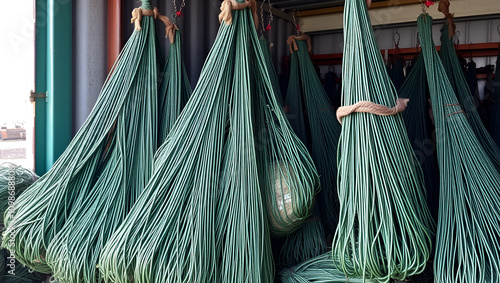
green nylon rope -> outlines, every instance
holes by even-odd
[[[3,231],[3,225],[4,221],[3,217],[5,212],[11,207],[13,201],[27,189],[38,177],[35,173],[18,165],[6,162],[0,165],[0,216],[2,221],[0,223],[0,231]],[[44,275],[37,272],[33,272],[18,262],[11,263],[11,253],[6,249],[0,249],[0,282],[5,283],[39,283],[44,279]]]
[[[482,146],[486,151],[494,163],[498,171],[500,172],[500,148],[491,137],[486,128],[482,122],[478,112],[477,107],[456,53],[453,41],[449,38],[448,33],[449,26],[448,24],[449,18],[444,24],[441,30],[441,46],[440,57],[449,80],[462,107],[470,124]]]
[[[480,142],[461,107],[432,41],[432,17],[427,14],[423,14],[418,17],[418,26],[429,86],[436,128],[438,157],[441,178],[440,183],[440,203],[434,269],[436,283],[471,282],[500,282],[500,206],[500,176],[486,150],[482,147]]]
[[[51,269],[46,262],[48,258],[56,275],[68,280],[84,277],[87,282],[94,282],[96,256],[93,248],[98,250],[106,233],[111,232],[124,217],[145,185],[152,171],[154,153],[157,148],[157,127],[158,51],[154,29],[154,20],[150,17],[143,17],[141,31],[135,31],[126,44],[105,83],[90,115],[64,152],[51,169],[18,198],[13,220],[7,223],[7,232],[2,246],[15,250],[16,259],[39,272],[50,273]],[[77,238],[69,238],[62,236],[58,240],[61,244],[60,251],[47,255],[48,246],[61,230],[70,231]],[[82,230],[71,229],[73,225],[88,227]],[[149,1],[143,1],[143,9],[150,6]],[[13,237],[13,247],[5,239]],[[99,208],[107,212],[99,215]],[[63,229],[67,220],[71,220],[67,227]],[[113,201],[105,204],[106,197]]]
[[[437,221],[438,208],[439,204],[439,171],[437,162],[436,143],[432,135],[435,130],[430,118],[428,96],[429,98],[427,81],[423,56],[419,55],[413,62],[413,66],[406,80],[398,93],[401,98],[410,98],[410,103],[406,109],[402,114],[404,119],[408,136],[418,160],[423,170],[427,194],[427,203],[435,221]]]
[[[54,277],[63,282],[82,283],[101,282],[97,268],[100,252],[111,235],[124,219],[137,197],[147,182],[151,173],[156,132],[155,113],[158,106],[157,91],[159,71],[157,65],[158,42],[156,36],[155,22],[153,17],[143,17],[141,24],[142,31],[137,31],[131,37],[144,36],[146,41],[143,48],[146,52],[138,69],[134,93],[138,95],[123,107],[121,119],[119,118],[115,133],[113,150],[109,154],[109,158],[92,191],[85,197],[80,205],[74,207],[71,216],[62,229],[51,242],[47,250],[47,262],[53,271]],[[175,115],[168,115],[162,110],[163,120],[168,124],[170,119],[175,119]],[[139,96],[143,88],[147,91],[146,95]],[[121,121],[127,127],[117,127]],[[162,89],[164,95],[169,95],[168,90]],[[136,110],[145,109],[145,115]],[[170,102],[175,103],[169,96]],[[177,107],[173,103],[170,107]],[[164,98],[159,101],[168,99]]]
[[[284,269],[279,275],[282,283],[343,283],[347,282],[356,283],[361,283],[366,281],[356,278],[347,278],[344,273],[334,267],[332,256],[333,255],[329,252],[311,259],[298,265],[288,269]]]
[[[12,202],[30,186],[34,182],[38,179],[37,175],[31,171],[20,166],[12,163],[7,162],[0,165],[0,227],[3,228],[4,220],[4,215],[11,205],[9,205],[9,201]],[[1,240],[2,235],[0,235]]]
[[[319,215],[328,234],[333,234],[335,230],[338,219],[338,199],[336,190],[337,166],[336,162],[337,158],[337,147],[340,134],[340,125],[336,119],[335,110],[332,106],[319,78],[316,73],[309,54],[306,41],[298,40],[297,43],[298,50],[296,52],[299,60],[293,62],[291,68],[298,68],[300,71],[300,84],[298,87],[301,91],[302,97],[307,113],[307,119],[311,135],[310,139],[311,143],[311,154],[320,175],[321,185],[322,190],[318,195],[316,201],[320,211]],[[289,85],[289,90],[293,86]]]
[[[177,30],[175,34],[174,42],[170,46],[165,66],[162,72],[162,80],[159,91],[159,123],[158,144],[161,145],[164,141],[182,110],[187,102],[192,92],[191,86],[186,71],[182,54],[182,41],[181,32]]]
[[[342,131],[339,144],[338,175],[338,190],[340,205],[340,218],[334,240],[333,255],[337,267],[346,273],[347,277],[357,277],[378,282],[389,282],[391,278],[402,280],[423,271],[431,253],[432,234],[434,224],[425,201],[423,174],[417,162],[406,133],[401,115],[383,117],[366,113],[354,113],[342,119]],[[373,31],[365,0],[346,0],[344,14],[344,54],[342,83],[343,105],[351,105],[361,101],[369,101],[391,107],[396,103],[396,92],[388,77]]]
[[[279,255],[279,264],[288,267],[293,266],[325,253],[327,250],[328,245],[326,237],[326,233],[320,218],[317,204],[315,205],[312,216],[306,221],[300,229],[289,235],[285,239]]]
[[[294,186],[288,186],[292,202],[303,207],[292,205],[292,215],[302,222],[309,216],[314,194],[318,190],[319,182],[313,163],[305,148],[291,130],[275,98],[275,93],[265,64],[250,10],[233,11],[231,24],[222,23],[218,35],[206,61],[194,92],[155,158],[155,171],[147,186],[123,223],[109,240],[101,254],[99,268],[105,281],[120,282],[201,282],[273,282],[274,276],[268,218],[275,219],[267,208],[286,207],[283,197],[278,203],[269,200],[269,191],[283,191],[283,182]],[[272,153],[283,158],[267,162]],[[263,136],[269,137],[269,143],[258,138]],[[267,100],[268,106],[258,103]]]

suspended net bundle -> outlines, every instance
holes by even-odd
[[[4,219],[4,215],[7,210],[11,207],[13,208],[13,203],[17,197],[21,194],[34,182],[38,179],[38,176],[33,172],[18,165],[11,163],[7,163],[0,164],[0,230],[3,230]],[[2,235],[0,235],[1,240]]]
[[[47,249],[47,262],[53,271],[53,276],[63,282],[101,282],[97,266],[100,253],[107,241],[123,220],[146,184],[152,172],[153,158],[157,143],[157,134],[155,120],[158,107],[157,98],[159,70],[156,63],[159,50],[155,26],[155,17],[166,22],[171,41],[174,45],[176,27],[165,17],[158,14],[157,9],[153,10],[148,0],[143,2],[142,7],[134,10],[132,21],[136,23],[136,28],[123,52],[125,53],[130,49],[142,48],[144,53],[139,59],[141,63],[138,67],[131,95],[132,100],[126,102],[122,111],[122,117],[118,118],[115,135],[108,153],[108,160],[91,191],[83,198],[81,203],[74,206],[69,218],[59,233],[54,238]],[[159,100],[169,100],[170,106],[163,108],[182,108],[181,103],[184,98],[182,91],[172,91],[168,89],[162,89],[162,94],[169,96]],[[180,47],[173,46],[170,51],[167,66],[173,66],[171,71],[179,71],[176,76],[183,77],[181,57],[176,57],[171,54],[177,52]],[[167,125],[177,117],[173,114],[160,111],[163,115],[170,115],[161,119]],[[175,81],[170,87],[186,88],[186,85],[177,85]],[[143,44],[137,45],[133,43],[137,40],[144,40]],[[137,113],[137,109],[144,110],[145,114]],[[178,37],[176,43],[181,44]],[[164,77],[164,81],[171,78]],[[114,73],[121,70],[115,69]]]
[[[403,57],[399,56],[400,55],[395,55],[390,58],[390,62],[388,66],[387,67],[389,77],[394,85],[397,91],[401,88],[405,81],[404,68],[406,63]]]
[[[167,32],[170,36],[171,43],[167,57],[165,66],[162,72],[163,76],[159,90],[159,125],[158,144],[161,145],[167,136],[188,100],[192,92],[191,86],[186,71],[182,53],[182,40],[181,33],[174,24],[167,26]]]
[[[343,106],[337,112],[337,116],[342,122],[342,131],[339,144],[338,181],[338,189],[340,205],[340,217],[333,243],[333,256],[336,266],[345,273],[348,278],[357,277],[376,282],[388,282],[392,279],[401,280],[422,272],[430,256],[434,224],[426,203],[423,175],[406,133],[402,116],[397,113],[403,110],[407,101],[400,99],[396,100],[396,91],[389,78],[373,33],[365,1],[361,0],[347,0],[344,12],[344,52],[342,89],[343,93]]]
[[[275,93],[265,64],[254,24],[258,22],[255,13],[256,1],[223,1],[221,8],[221,26],[213,47],[207,58],[198,83],[191,97],[164,143],[156,154],[155,171],[150,181],[127,217],[105,246],[99,262],[99,269],[105,281],[122,282],[238,282],[273,282],[274,278],[270,239],[267,204],[286,207],[286,203],[269,201],[268,196],[276,195],[276,179],[263,179],[266,168],[272,177],[277,170],[290,192],[292,203],[308,207],[292,207],[298,221],[303,221],[309,216],[314,194],[319,189],[319,178],[306,149],[293,133],[275,98]],[[256,138],[262,135],[256,131],[263,117],[270,117],[263,120],[270,142],[257,149]],[[258,166],[267,150],[280,157],[262,167]],[[259,101],[267,101],[270,105],[259,105]],[[257,109],[266,108],[265,114]]]
[[[284,105],[283,97],[281,93],[279,79],[273,64],[271,56],[270,51],[269,52],[270,45],[267,39],[263,36],[259,37],[262,52],[264,57],[271,81],[273,88],[275,91],[276,96],[276,100],[280,106]]]
[[[440,2],[440,10],[446,15],[446,21],[441,30],[441,44],[440,57],[449,80],[454,90],[459,102],[466,114],[467,118],[482,146],[493,161],[498,171],[500,172],[500,149],[488,132],[481,120],[474,98],[469,87],[462,68],[456,53],[453,42],[453,36],[455,32],[453,20],[453,15],[449,13],[449,2],[446,0]]]
[[[333,234],[335,230],[338,219],[338,199],[336,189],[337,157],[337,146],[340,133],[340,125],[335,116],[335,111],[332,106],[319,78],[316,74],[314,66],[310,58],[311,44],[310,39],[306,34],[299,37],[295,36],[290,36],[287,41],[290,46],[292,57],[297,56],[297,60],[292,59],[291,72],[295,69],[299,69],[299,80],[290,80],[289,89],[289,95],[296,95],[292,92],[298,91],[305,106],[307,113],[307,120],[310,131],[311,150],[311,154],[320,175],[321,185],[321,190],[317,197],[317,203],[323,224],[328,234]]]
[[[465,110],[461,107],[437,53],[432,38],[432,18],[427,14],[421,14],[418,19],[418,25],[429,86],[435,123],[436,127],[438,158],[441,176],[440,183],[440,205],[434,264],[435,282],[441,283],[460,282],[500,282],[500,206],[500,175],[473,130],[467,119]]]
[[[428,87],[423,56],[419,55],[414,61],[412,65],[412,69],[403,85],[398,93],[400,97],[410,99],[410,102],[404,112],[402,113],[409,139],[424,174],[425,185],[427,193],[427,203],[435,221],[437,221],[439,202],[439,171],[437,161],[435,137],[433,137],[434,127],[431,120],[430,115]]]
[[[46,252],[57,233],[61,231],[67,220],[72,219],[57,241],[61,245],[59,249],[51,251],[51,265],[56,275],[66,278],[74,278],[94,273],[95,266],[91,262],[96,260],[96,252],[109,233],[120,223],[149,179],[153,165],[153,157],[157,147],[158,75],[158,65],[162,65],[160,50],[156,39],[153,15],[159,16],[157,10],[153,11],[149,1],[143,1],[142,10],[136,10],[134,17],[136,29],[120,54],[102,89],[97,102],[86,121],[65,151],[50,170],[17,199],[14,219],[7,223],[6,239],[13,237],[13,246],[4,240],[3,246],[15,250],[16,259],[37,271],[45,273],[52,272],[46,262]]]
[[[356,278],[347,278],[344,273],[336,268],[333,263],[332,254],[329,252],[299,264],[291,268],[285,269],[280,272],[279,276],[282,283],[346,283],[344,282],[359,283],[366,282],[368,281]]]
[[[285,103],[284,110],[286,114],[288,120],[294,132],[305,145],[310,148],[309,132],[306,127],[306,123],[305,108],[303,100],[301,93],[300,84],[300,70],[298,67],[298,56],[296,53],[292,53],[290,59],[290,74],[287,88],[287,92],[284,103]]]
[[[490,117],[490,132],[497,145],[500,146],[500,52],[496,62],[496,69],[495,78],[493,84],[493,90],[492,95],[490,99],[491,104]]]
[[[336,73],[332,70],[331,70],[325,74],[325,90],[327,94],[333,108],[336,109],[340,107],[341,101],[340,94],[338,89],[337,82],[338,77]]]

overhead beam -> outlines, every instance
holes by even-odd
[[[386,8],[396,6],[412,5],[417,4],[421,4],[421,0],[407,0],[403,1],[397,0],[390,0],[386,1],[372,2],[370,9]],[[308,10],[300,11],[300,15],[302,17],[308,17],[336,13],[342,13],[344,9],[344,6],[337,6],[335,7],[326,8],[320,9],[312,9]],[[295,16],[298,16],[299,14],[298,12],[295,12]]]
[[[422,11],[419,3],[411,5],[395,5],[387,7],[383,9],[369,9],[370,18],[373,26],[387,26],[406,23],[416,23],[417,18]],[[456,19],[463,17],[484,16],[500,14],[500,5],[498,5],[498,0],[482,0],[480,5],[469,0],[454,0],[450,8],[450,12],[454,13]],[[336,13],[326,14],[321,15],[302,17],[302,23],[301,30],[305,32],[312,32],[334,30],[339,30],[343,28],[343,18],[341,12]],[[426,11],[435,19],[441,19],[445,16],[437,10],[437,3]],[[403,0],[394,0],[393,3]],[[373,5],[379,2],[373,2]]]
[[[262,1],[257,1],[259,7],[263,7],[264,12],[268,13],[272,12],[273,15],[283,19],[290,22],[294,23],[294,19],[292,14],[287,13],[281,10],[275,8],[266,3],[262,6]]]

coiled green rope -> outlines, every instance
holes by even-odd
[[[441,30],[441,46],[440,57],[449,80],[454,90],[459,102],[466,114],[468,120],[481,145],[486,151],[494,163],[498,171],[500,172],[500,148],[492,138],[480,118],[473,96],[469,87],[456,53],[453,41],[453,39],[449,37],[449,26],[448,22],[453,19],[447,19]]]
[[[475,134],[467,118],[465,110],[461,107],[432,41],[432,18],[427,14],[423,14],[418,17],[418,26],[429,86],[436,128],[438,157],[440,172],[440,204],[434,270],[436,283],[500,282],[500,206],[500,176],[488,154]]]
[[[423,176],[406,133],[401,115],[382,116],[366,113],[354,113],[343,118],[338,161],[338,191],[340,203],[340,218],[334,240],[333,255],[337,267],[346,273],[347,278],[357,277],[378,282],[389,282],[391,278],[403,280],[415,274],[422,272],[430,256],[434,224],[426,204]],[[396,92],[388,77],[382,58],[374,36],[367,10],[367,6],[364,0],[346,0],[344,14],[344,54],[342,83],[343,105],[352,105],[361,101],[368,101],[379,104],[394,106],[396,101]]]
[[[328,252],[291,268],[283,270],[279,275],[282,283],[344,283],[346,282],[357,283],[367,282],[357,278],[347,278],[342,272],[335,268],[333,263],[332,254]]]
[[[102,89],[97,102],[89,117],[61,156],[48,173],[43,176],[18,198],[13,220],[7,223],[7,233],[2,246],[15,250],[16,259],[39,272],[50,273],[51,269],[45,261],[48,257],[56,275],[68,280],[76,280],[82,276],[88,276],[87,282],[92,282],[98,250],[107,236],[123,219],[148,180],[152,171],[154,154],[157,147],[158,76],[157,57],[158,52],[153,17],[143,15],[141,24],[142,30],[135,31],[125,46],[106,81]],[[61,236],[58,240],[62,244],[50,255],[45,255],[50,243],[62,229],[68,219],[72,219],[65,229],[76,238]],[[144,0],[142,9],[151,9],[150,0]],[[6,239],[13,238],[13,247]],[[93,202],[100,204],[92,207]]]
[[[418,160],[423,170],[427,194],[427,203],[435,221],[437,221],[439,202],[439,171],[437,162],[436,143],[432,135],[434,131],[434,127],[431,121],[428,101],[429,97],[427,81],[423,56],[419,55],[413,62],[413,66],[406,80],[401,88],[398,92],[400,97],[410,99],[410,103],[406,109],[402,114],[404,119],[408,136]]]
[[[314,194],[318,189],[319,181],[312,161],[305,148],[293,133],[278,104],[263,57],[250,9],[231,11],[232,1],[223,1],[220,19],[224,20],[205,64],[194,92],[155,158],[155,171],[147,186],[123,223],[109,240],[101,254],[99,268],[105,281],[147,283],[184,282],[202,283],[219,282],[272,282],[274,277],[266,206],[288,208],[288,203],[299,204],[285,215],[303,221],[309,216]],[[268,201],[268,192],[284,191],[283,181],[288,185],[289,197],[283,195],[279,202]],[[264,122],[270,142],[254,140],[260,136],[256,123],[266,117]],[[259,167],[259,163],[273,152],[283,158],[266,163],[266,168]],[[269,106],[259,105],[259,101],[267,101]],[[255,6],[255,1],[248,1],[245,5]],[[276,176],[271,181],[261,176]],[[261,171],[271,168],[272,173]],[[257,142],[267,145],[262,148]],[[294,199],[296,195],[304,199]]]
[[[33,172],[18,165],[11,163],[7,162],[0,165],[0,227],[3,228],[4,220],[4,215],[7,210],[12,207],[12,202],[20,195],[34,182],[38,179],[38,176]],[[0,235],[1,240],[2,235]]]

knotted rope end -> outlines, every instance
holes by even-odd
[[[239,3],[235,0],[224,0],[221,4],[220,8],[221,12],[219,15],[219,21],[221,24],[223,20],[227,25],[232,25],[232,14],[233,10],[242,10],[247,8],[251,9],[255,27],[257,30],[259,23],[257,12],[257,5],[256,0],[247,0],[243,3]]]

